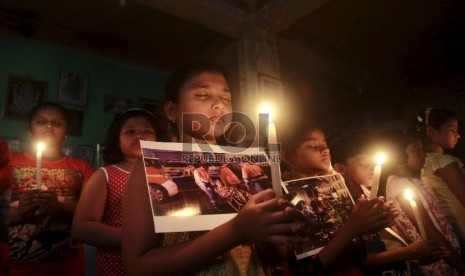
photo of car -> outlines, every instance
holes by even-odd
[[[162,167],[158,158],[144,158],[145,163],[146,175],[148,184],[150,188],[150,193],[153,198],[159,202],[166,202],[169,198],[178,194],[179,190],[177,185],[166,172],[164,172]]]

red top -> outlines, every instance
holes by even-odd
[[[42,275],[37,273],[47,267],[63,267],[59,274],[72,275],[83,268],[84,262],[81,252],[82,246],[72,241],[71,236],[72,212],[66,215],[60,213],[56,215],[49,215],[36,222],[27,222],[9,227],[10,240],[9,260],[11,264],[10,271],[11,275],[18,275],[22,273],[33,273],[29,275]],[[89,179],[93,172],[92,167],[84,161],[70,156],[66,156],[58,160],[54,161],[41,160],[41,175],[42,189],[55,193],[59,202],[77,203],[84,183]],[[32,189],[36,189],[36,158],[23,152],[12,155],[11,164],[13,175],[11,201],[10,206],[17,206],[22,193]]]
[[[105,173],[107,177],[107,198],[103,215],[102,220],[103,223],[113,227],[121,228],[122,224],[122,211],[121,209],[123,192],[126,185],[127,180],[129,176],[129,172],[125,171],[114,165],[112,165],[101,168]],[[96,267],[97,275],[105,275],[112,276],[125,275],[122,258],[121,248],[110,248],[98,247],[96,254]]]
[[[9,166],[11,155],[10,157],[10,152],[7,144],[4,140],[0,139],[0,193],[2,193],[6,188],[10,187],[12,178],[10,164]]]

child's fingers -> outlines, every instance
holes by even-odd
[[[269,235],[294,235],[298,233],[301,233],[302,231],[307,225],[305,222],[297,222],[292,222],[284,223],[280,223],[269,225],[268,225],[264,231],[264,234]]]
[[[308,241],[308,238],[304,237],[289,235],[267,235],[269,236],[264,236],[262,241],[265,242],[271,243],[277,245],[284,245],[287,247],[291,247],[294,245],[292,244],[300,243]]]
[[[254,195],[248,200],[250,200],[255,203],[260,203],[268,201],[271,199],[276,198],[276,197],[272,189],[268,189],[261,191]]]
[[[305,219],[304,215],[302,213],[295,209],[290,207],[286,207],[284,210],[280,210],[271,212],[263,212],[262,216],[263,220],[263,221],[267,221],[267,224],[271,224],[284,223],[296,221],[301,221]]]

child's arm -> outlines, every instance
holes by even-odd
[[[84,186],[73,220],[72,234],[73,238],[92,245],[117,248],[121,246],[121,229],[119,228],[110,226],[102,223],[102,219],[107,198],[107,180],[104,171],[100,169],[95,172]]]
[[[430,240],[437,241],[438,245],[442,246],[445,251],[446,249],[449,254],[448,258],[449,263],[453,266],[459,271],[464,271],[464,265],[456,251],[451,246],[442,234],[437,230],[422,204],[417,204],[419,213],[423,221],[427,236],[427,239]],[[396,199],[399,203],[404,211],[412,222],[416,223],[414,215],[410,205],[406,199],[401,195],[397,195]]]
[[[373,267],[382,266],[399,262],[411,260],[417,260],[423,263],[430,263],[438,260],[444,258],[448,257],[449,253],[445,248],[439,246],[436,241],[428,240],[426,241],[422,241],[414,242],[405,247],[400,248],[396,249],[379,252],[372,252],[368,253],[367,260],[367,267]]]
[[[324,268],[327,268],[351,241],[362,233],[375,231],[381,228],[383,228],[393,223],[393,220],[396,214],[385,206],[383,201],[378,198],[367,201],[363,196],[355,205],[349,219],[337,233],[327,246],[319,253],[319,257]]]
[[[285,201],[275,198],[272,190],[267,190],[259,193],[250,198],[239,214],[229,221],[202,235],[196,239],[177,245],[162,247],[162,235],[154,233],[153,218],[144,173],[142,160],[137,160],[129,178],[123,200],[123,219],[122,242],[123,256],[126,272],[130,275],[140,275],[144,274],[151,275],[184,274],[200,268],[242,242],[252,240],[282,244],[292,240],[292,235],[288,236],[282,233],[293,233],[300,224],[295,222],[292,209],[283,207]]]
[[[442,168],[435,170],[434,174],[442,179],[464,207],[465,207],[465,189],[463,188],[465,184],[465,175],[459,166],[457,162],[453,162]]]

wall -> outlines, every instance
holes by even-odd
[[[19,139],[24,141],[28,140],[25,121],[5,119],[3,113],[5,106],[8,81],[9,75],[28,77],[35,80],[48,81],[48,93],[45,99],[56,102],[60,72],[62,68],[72,72],[88,74],[89,78],[87,100],[87,106],[81,106],[62,104],[68,108],[83,110],[83,117],[82,132],[81,136],[69,136],[66,143],[72,150],[75,155],[77,145],[91,145],[95,148],[96,143],[103,143],[107,128],[113,119],[114,114],[103,111],[104,95],[111,95],[131,99],[133,105],[137,105],[139,98],[148,98],[156,100],[162,100],[164,82],[167,77],[166,73],[112,60],[107,60],[71,51],[46,44],[37,43],[30,40],[22,40],[0,37],[0,94],[2,115],[0,119],[0,136],[3,137]]]

